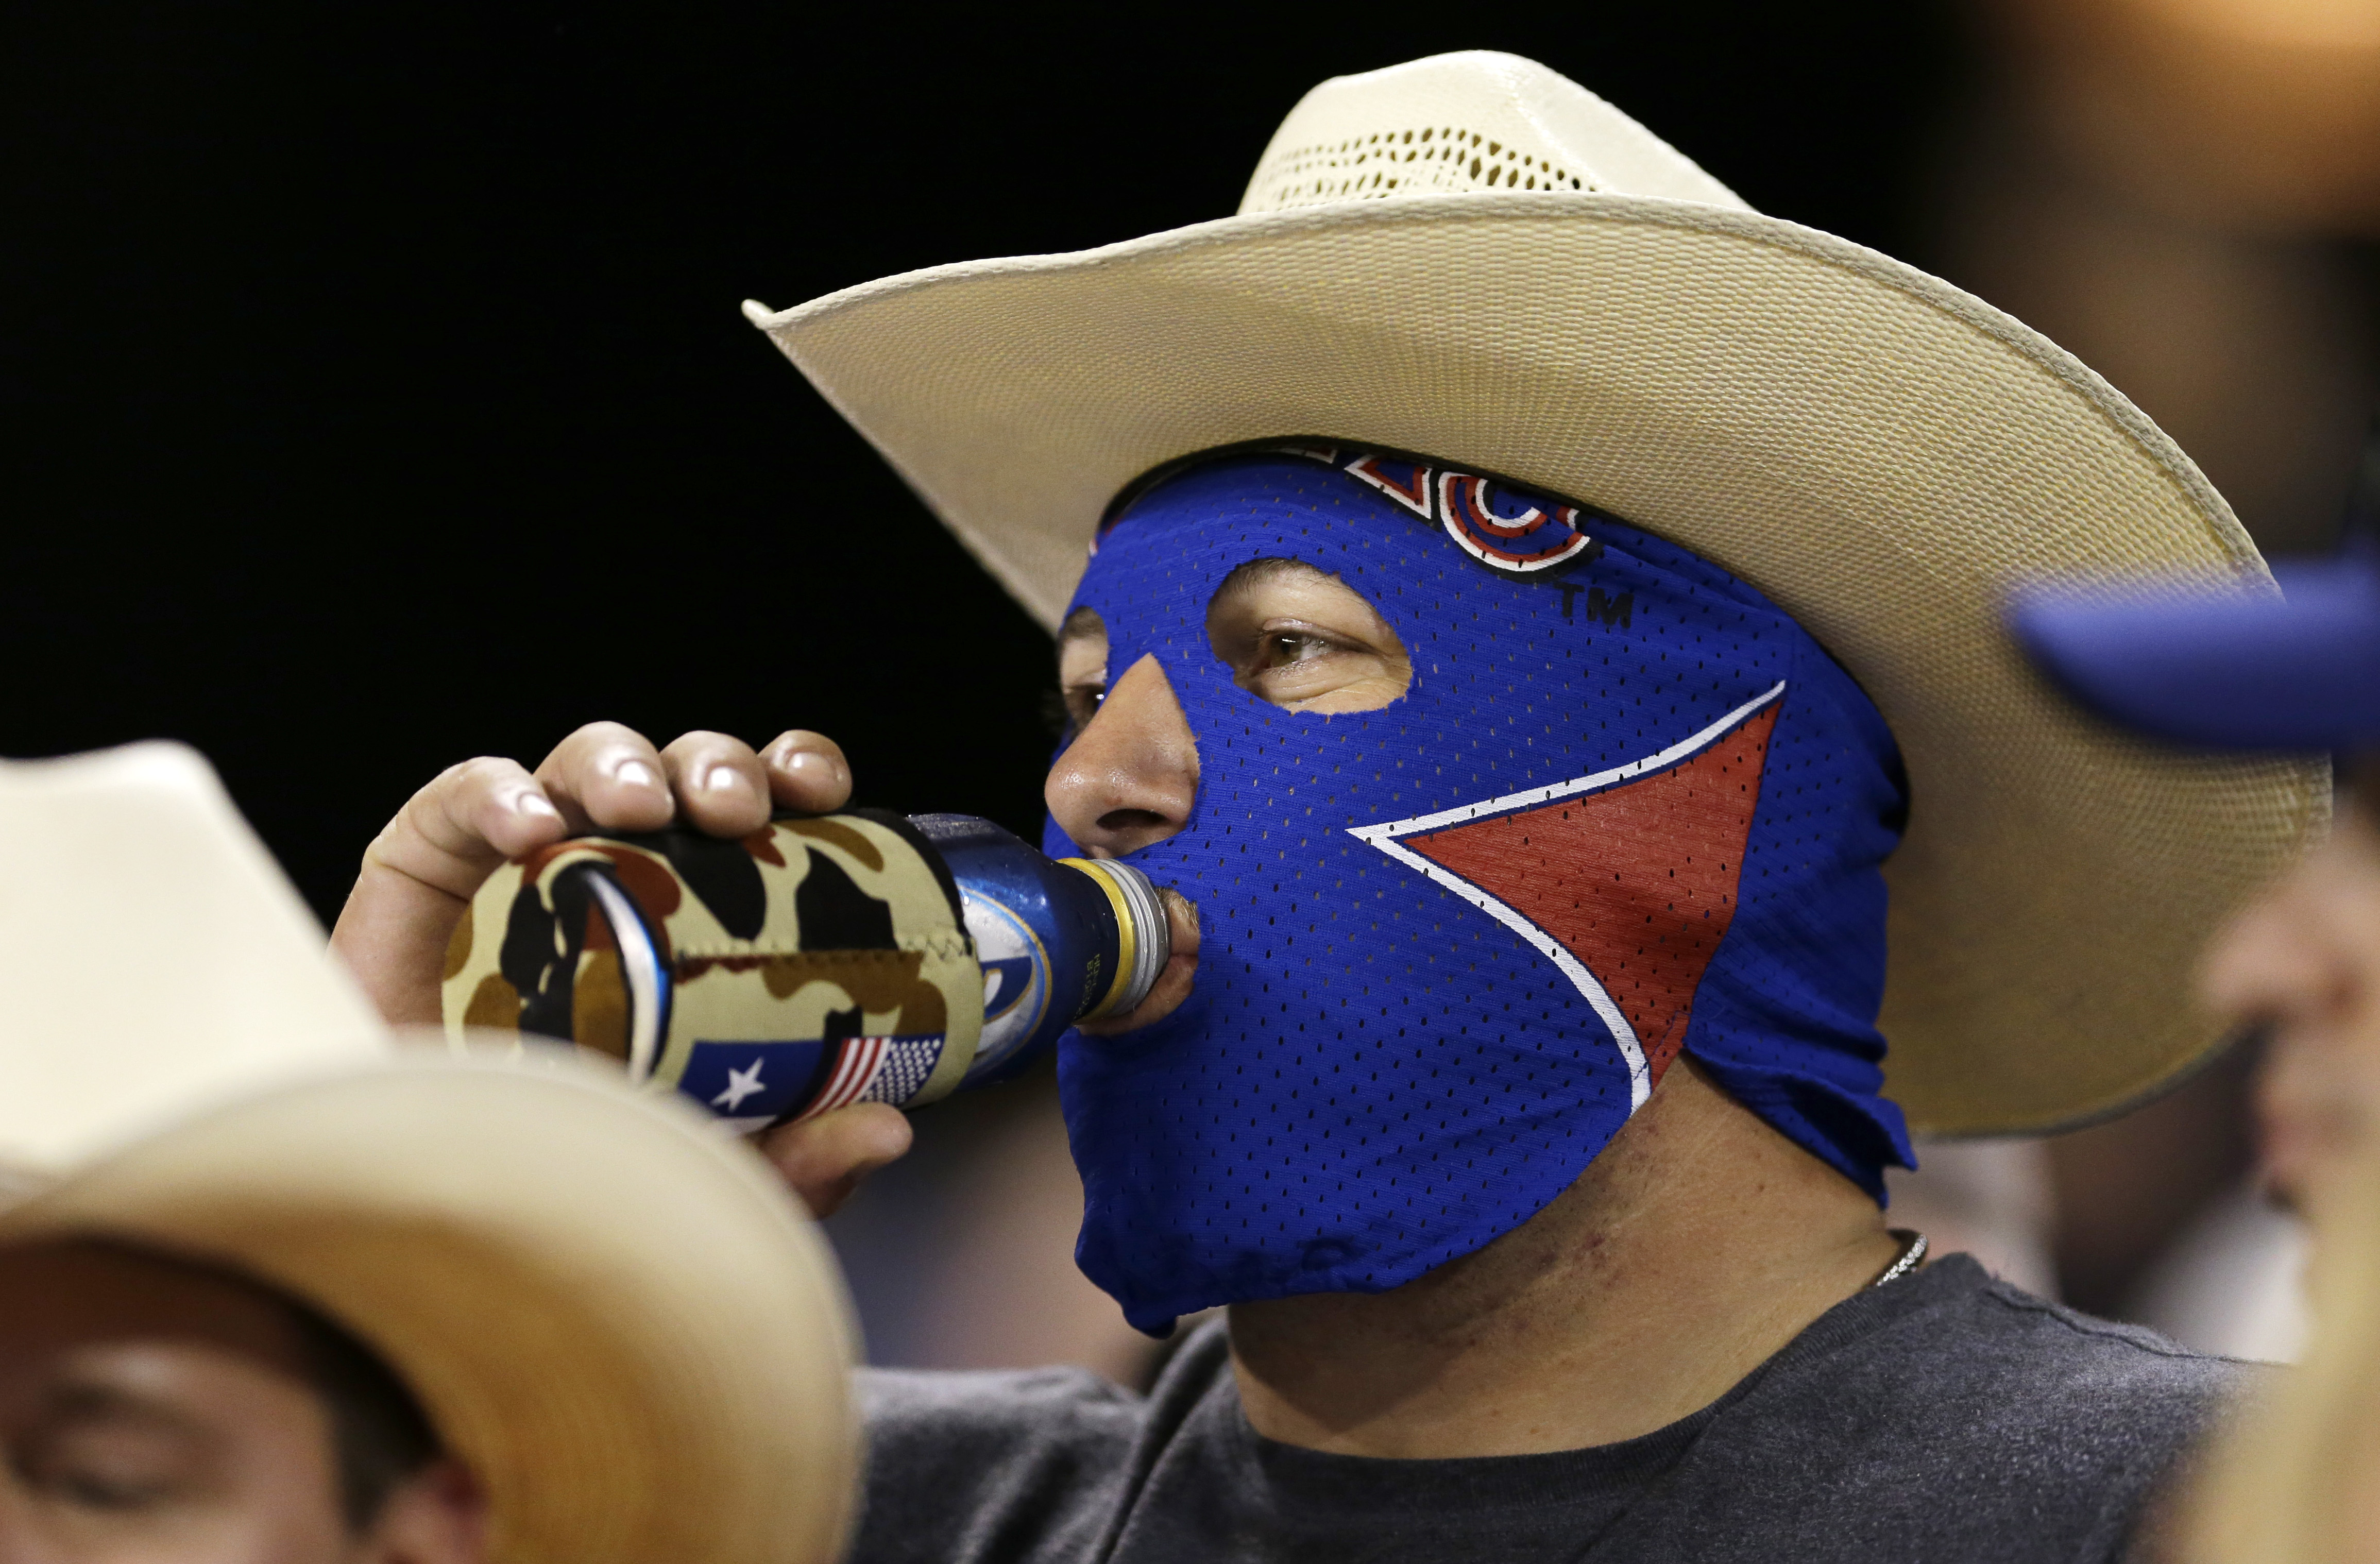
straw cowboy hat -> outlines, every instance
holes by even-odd
[[[1913,787],[1911,827],[1892,863],[1887,1084],[1919,1130],[1937,1134],[2038,1131],[2115,1111],[2181,1075],[2220,1040],[2188,1000],[2190,964],[2210,927],[2304,843],[2327,812],[2325,768],[2303,758],[2243,762],[2180,757],[2086,724],[2030,674],[1998,628],[2004,594],[2022,578],[2105,579],[2144,573],[2271,592],[2270,576],[2231,512],[2186,456],[2122,395],[2037,333],[1940,281],[1852,243],[1761,214],[1621,113],[1544,67],[1507,55],[1466,52],[1322,83],[1296,106],[1265,150],[1238,215],[1085,252],[959,263],[888,278],[753,319],[1044,625],[1056,625],[1104,507],[1138,475],[1188,454],[1244,441],[1302,435],[1426,454],[1598,506],[1730,568],[1791,612],[1863,684],[1898,735]]]
[[[840,1280],[810,1222],[759,1159],[699,1116],[566,1057],[522,1066],[397,1046],[326,959],[320,932],[195,754],[152,744],[61,762],[0,763],[0,855],[11,867],[0,911],[0,989],[9,997],[0,1050],[0,1153],[19,1171],[19,1196],[0,1214],[0,1245],[62,1237],[110,1237],[227,1267],[266,1281],[334,1318],[395,1368],[491,1497],[491,1558],[520,1564],[646,1564],[663,1559],[808,1564],[839,1556],[854,1507],[857,1434],[845,1387],[853,1340]]]

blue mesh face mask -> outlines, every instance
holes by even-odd
[[[1199,904],[1202,945],[1192,997],[1167,1020],[1123,1037],[1061,1039],[1061,1095],[1087,1201],[1078,1262],[1144,1331],[1210,1305],[1318,1291],[1388,1290],[1479,1247],[1527,1220],[1580,1175],[1682,1051],[1763,1120],[1881,1200],[1883,1166],[1912,1163],[1900,1112],[1879,1094],[1886,895],[1879,866],[1897,843],[1907,803],[1895,744],[1868,698],[1791,617],[1716,565],[1606,516],[1429,464],[1318,445],[1218,456],[1169,476],[1135,498],[1104,532],[1076,598],[1105,621],[1115,676],[1150,654],[1161,664],[1198,745],[1201,782],[1186,829],[1129,860]],[[1234,568],[1262,558],[1303,561],[1362,593],[1401,637],[1414,666],[1408,693],[1380,710],[1324,716],[1280,709],[1238,687],[1208,642],[1208,605]],[[1077,852],[1052,823],[1049,851]]]

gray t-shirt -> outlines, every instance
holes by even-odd
[[[1839,1304],[1711,1406],[1657,1432],[1618,1444],[1533,1456],[1403,1461],[1324,1454],[1261,1438],[1244,1417],[1220,1323],[1197,1331],[1144,1398],[1080,1370],[958,1374],[875,1371],[863,1376],[872,1444],[867,1504],[854,1564],[1211,1564],[1295,1559],[1439,1564],[1450,1559],[1640,1561],[2106,1560],[2118,1558],[2147,1494],[2251,1370],[2189,1352],[2145,1330],[2092,1319],[1995,1280],[1969,1257],[1957,1255]]]

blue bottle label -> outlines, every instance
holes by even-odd
[[[1049,954],[1039,937],[1019,913],[997,900],[980,884],[961,882],[963,916],[984,974],[984,1023],[970,1075],[978,1076],[1001,1067],[1036,1036],[1049,1012],[1051,992]]]

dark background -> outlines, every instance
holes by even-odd
[[[676,7],[48,4],[0,24],[6,149],[0,195],[0,753],[33,757],[169,734],[203,749],[326,921],[379,823],[440,767],[478,752],[536,759],[576,723],[612,716],[657,736],[710,726],[761,742],[791,724],[827,730],[849,746],[866,803],[981,812],[1031,832],[1049,740],[1038,718],[1048,645],[737,311],[747,295],[777,307],[907,268],[1006,253],[1068,250],[1230,213],[1274,124],[1316,80],[1456,47],[1528,53],[1612,98],[1765,209],[1925,261],[1907,195],[1961,79],[1953,24],[1927,3],[1306,8]]]

